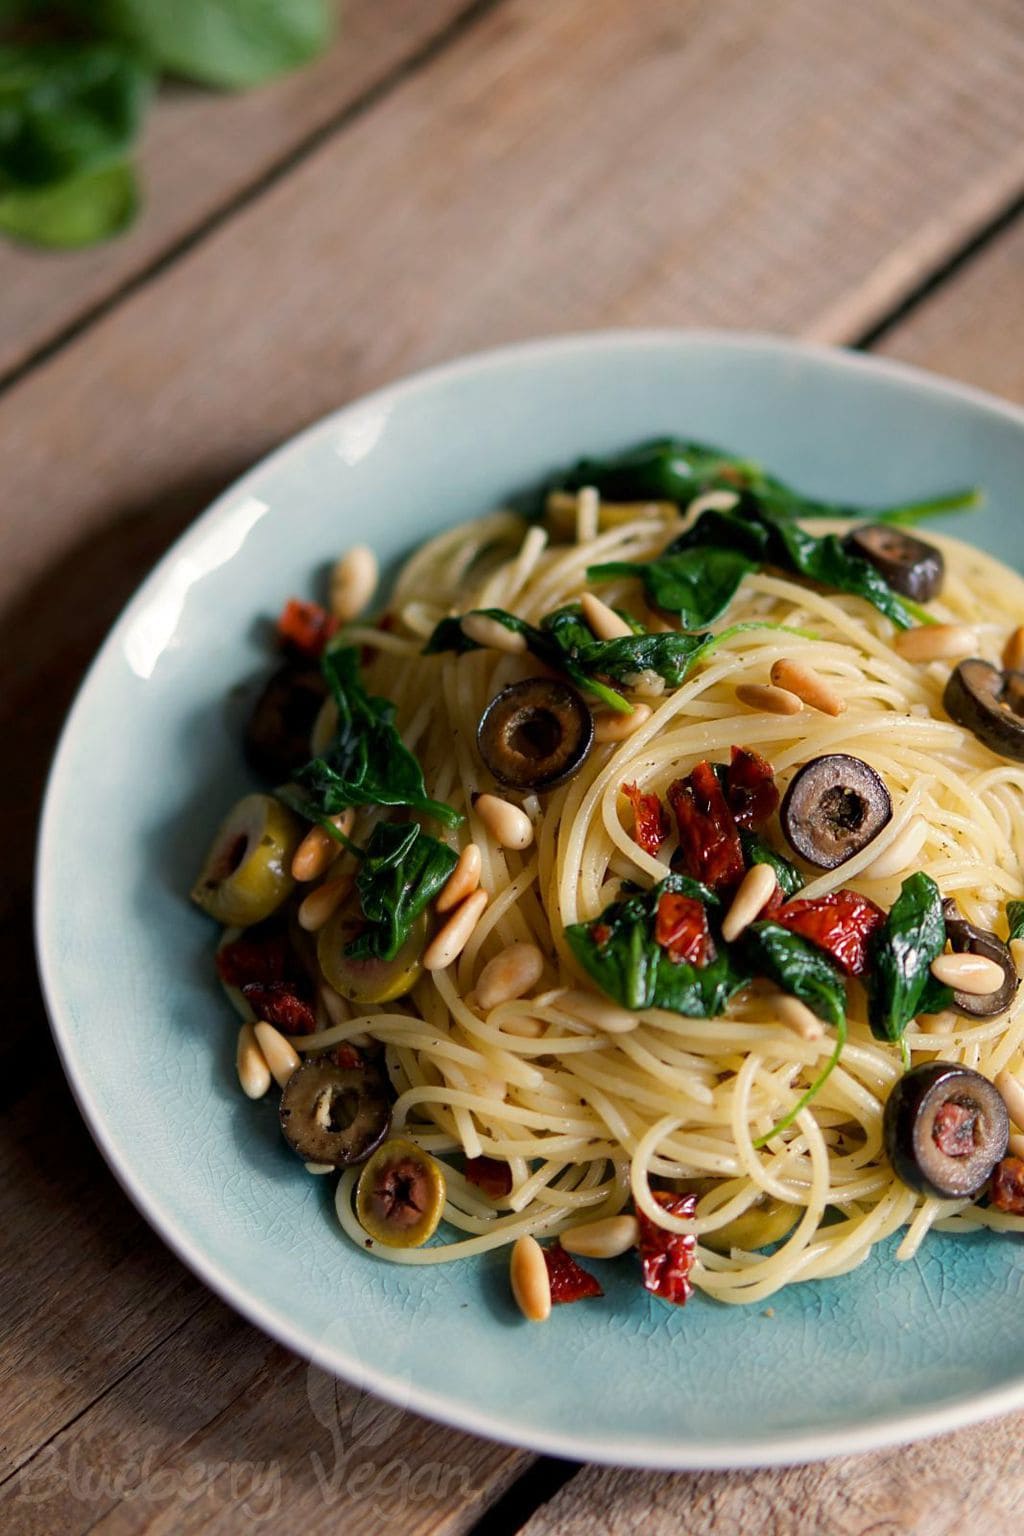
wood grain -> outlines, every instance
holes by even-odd
[[[145,209],[135,228],[111,244],[76,253],[49,254],[0,242],[0,379],[147,268],[270,175],[310,139],[368,94],[440,33],[453,18],[474,9],[474,0],[347,0],[338,45],[310,67],[260,89],[242,94],[215,93],[181,85],[165,87],[147,123],[139,162]]]

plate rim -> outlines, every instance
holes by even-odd
[[[1024,1408],[1024,1378],[959,1398],[941,1407],[890,1414],[858,1425],[774,1435],[751,1442],[682,1440],[665,1445],[605,1432],[591,1438],[577,1433],[539,1431],[510,1410],[501,1417],[458,1403],[442,1393],[374,1368],[335,1345],[325,1349],[300,1323],[254,1296],[244,1280],[205,1252],[117,1152],[89,1084],[87,1067],[73,1049],[50,916],[57,883],[53,876],[58,790],[70,744],[103,669],[138,610],[145,605],[171,565],[268,471],[304,454],[307,444],[356,411],[384,407],[466,375],[567,354],[649,348],[656,351],[709,347],[730,351],[804,358],[846,371],[884,378],[1000,416],[1024,431],[1024,408],[979,388],[891,358],[766,332],[726,331],[710,328],[617,328],[536,337],[470,353],[400,377],[329,411],[262,456],[189,523],[138,586],[110,628],[81,681],[65,717],[47,775],[37,838],[34,877],[35,954],[45,1009],[60,1062],[80,1114],[118,1184],[157,1235],[203,1284],[260,1330],[306,1360],[395,1405],[461,1431],[530,1451],[583,1462],[671,1471],[718,1470],[808,1464],[837,1456],[888,1448],[951,1431]]]

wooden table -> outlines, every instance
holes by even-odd
[[[1024,29],[1016,0],[376,0],[349,0],[341,44],[308,72],[243,98],[165,92],[144,146],[150,208],[135,231],[111,247],[67,257],[0,248],[0,730],[8,788],[0,952],[12,986],[4,1035],[4,1159],[0,1214],[9,1254],[0,1286],[3,1453],[0,1528],[9,1533],[343,1529],[348,1533],[663,1532],[937,1536],[1018,1528],[1024,1511],[1023,1415],[910,1449],[785,1471],[670,1476],[573,1466],[471,1438],[366,1400],[286,1354],[216,1300],[162,1247],[115,1185],[77,1117],[50,1046],[32,967],[29,910],[34,813],[60,720],[90,653],[145,569],[219,488],[293,430],[376,384],[438,359],[520,336],[614,325],[708,325],[765,329],[872,348],[1024,399]]]

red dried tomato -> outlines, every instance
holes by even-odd
[[[715,889],[727,889],[738,884],[745,871],[745,863],[735,821],[712,765],[706,761],[698,764],[685,780],[677,780],[669,787],[668,796],[677,820],[679,835],[679,857],[686,872]]]
[[[932,1129],[932,1139],[945,1155],[953,1158],[968,1156],[974,1149],[974,1132],[978,1117],[977,1111],[949,1099],[939,1107],[934,1118]]]
[[[342,1042],[329,1053],[330,1058],[336,1066],[343,1069],[350,1070],[361,1067],[364,1063],[362,1052],[355,1046],[349,1042]]]
[[[700,900],[665,890],[659,898],[655,924],[655,941],[667,951],[670,960],[677,962],[686,961],[703,968],[715,958],[715,947],[709,928],[706,909]]]
[[[316,660],[321,656],[327,643],[339,627],[339,622],[318,603],[292,598],[285,605],[277,621],[277,631],[279,642],[284,649],[306,660]]]
[[[621,791],[631,802],[634,820],[633,837],[635,842],[646,852],[653,856],[657,855],[670,830],[669,817],[657,794],[642,792],[636,783],[622,783]]]
[[[663,1299],[677,1305],[684,1305],[694,1289],[688,1278],[694,1261],[696,1242],[695,1236],[670,1232],[658,1225],[639,1210],[637,1216],[640,1232],[638,1247],[641,1262],[644,1287]],[[693,1218],[698,1199],[693,1194],[677,1195],[668,1191],[656,1190],[651,1192],[654,1200],[670,1215],[686,1219]]]
[[[994,1208],[1009,1214],[1024,1215],[1024,1160],[1015,1156],[1008,1156],[998,1164],[993,1174],[990,1189],[990,1203]]]
[[[564,1250],[558,1240],[543,1249],[545,1262],[547,1267],[553,1304],[567,1303],[589,1298],[603,1296],[603,1290],[596,1278],[578,1264],[573,1257]]]
[[[288,967],[288,947],[284,933],[262,934],[255,927],[238,939],[222,946],[216,954],[216,967],[220,978],[226,985],[241,987],[248,983],[270,984],[284,980]]]
[[[736,822],[740,827],[758,830],[768,821],[778,807],[780,797],[774,781],[774,771],[771,764],[757,753],[747,748],[732,746],[731,760],[726,772],[726,797]]]
[[[244,984],[241,990],[256,1015],[289,1035],[302,1035],[315,1033],[317,1027],[314,1011],[309,1001],[302,997],[296,989],[296,983],[285,981],[277,981],[265,984],[256,982]]]
[[[595,923],[590,930],[590,935],[594,943],[600,948],[604,947],[608,943],[612,936],[612,929],[608,924],[600,923]]]
[[[505,1161],[484,1156],[467,1159],[464,1170],[467,1180],[481,1189],[489,1199],[496,1200],[508,1195],[512,1188],[512,1173],[509,1164]]]
[[[773,914],[773,920],[791,931],[798,933],[829,954],[848,975],[860,975],[866,970],[868,942],[873,934],[886,920],[884,912],[870,900],[849,889],[843,889],[816,900],[797,899],[784,904]]]

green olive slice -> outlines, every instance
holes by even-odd
[[[416,920],[406,941],[392,960],[353,958],[345,953],[347,947],[360,932],[364,922],[357,903],[345,903],[332,917],[320,932],[317,943],[317,953],[320,969],[332,988],[350,1002],[380,1004],[396,1000],[409,992],[422,972],[421,958],[426,945],[427,921],[425,913]]]
[[[327,1055],[307,1060],[293,1072],[283,1091],[279,1111],[281,1129],[290,1146],[307,1162],[346,1166],[362,1161],[380,1144],[390,1128],[391,1111],[386,1082],[378,1069],[367,1062],[355,1067],[341,1067]]]
[[[361,1171],[356,1192],[356,1211],[359,1221],[371,1238],[387,1247],[419,1247],[434,1233],[440,1221],[446,1196],[446,1184],[440,1165],[407,1137],[392,1137],[377,1148]]]
[[[733,1249],[754,1252],[782,1239],[792,1230],[800,1215],[800,1207],[763,1194],[745,1211],[718,1229],[704,1233],[699,1241],[714,1251],[727,1254]]]
[[[244,928],[268,918],[290,895],[295,885],[290,870],[292,858],[306,828],[293,813],[269,795],[255,793],[245,796],[237,803],[217,833],[191,895],[196,904],[222,924]]]

